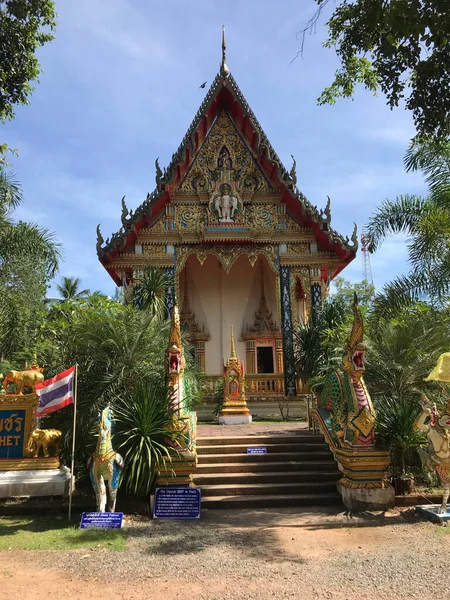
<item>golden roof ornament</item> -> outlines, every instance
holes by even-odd
[[[172,314],[170,330],[169,339],[169,348],[175,347],[180,350],[182,345],[181,342],[180,319],[178,305],[175,303]]]
[[[229,75],[230,71],[226,63],[226,50],[225,29],[223,25],[222,27],[222,60],[220,68],[220,72],[221,76],[225,78]]]
[[[235,362],[237,362],[237,358],[235,348],[234,333],[234,329],[232,324],[231,326],[231,351],[228,363]]]

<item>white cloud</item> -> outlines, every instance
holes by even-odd
[[[400,145],[403,148],[407,148],[412,138],[415,134],[414,128],[405,124],[404,125],[380,127],[362,132],[362,135],[380,142],[388,144],[392,143]]]
[[[24,187],[26,200],[20,214],[56,232],[65,247],[64,274],[83,277],[83,285],[111,292],[112,281],[98,262],[95,251],[95,226],[101,221],[104,238],[120,228],[120,198],[126,193],[128,207],[135,209],[154,188],[154,160],[159,155],[162,167],[169,163],[206,93],[198,88],[202,81],[212,82],[220,63],[220,30],[226,14],[227,63],[274,146],[289,169],[291,152],[296,155],[299,186],[312,203],[324,207],[327,193],[332,199],[333,228],[350,236],[354,219],[361,225],[383,198],[425,190],[420,176],[405,175],[402,164],[411,125],[410,115],[400,110],[390,112],[383,97],[376,98],[361,89],[354,102],[340,100],[335,106],[317,107],[316,98],[331,81],[337,63],[334,52],[321,47],[326,35],[325,18],[318,25],[317,34],[307,38],[304,57],[289,65],[299,46],[295,36],[317,7],[315,0],[287,0],[283,3],[229,0],[225,13],[223,1],[199,0],[195,3],[176,0],[80,0],[76,2],[56,1],[60,15],[55,41],[39,51],[44,72],[28,107],[19,107],[16,121],[4,125],[5,140],[21,149],[15,170]],[[373,258],[374,276],[381,283],[404,269],[401,261],[383,260],[389,241]],[[361,265],[358,257],[342,275],[360,279]]]

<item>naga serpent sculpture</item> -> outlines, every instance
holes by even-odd
[[[329,411],[333,436],[338,446],[361,449],[373,447],[374,439],[375,414],[371,400],[363,379],[365,353],[367,348],[363,341],[364,330],[362,314],[355,293],[353,305],[354,321],[342,362],[342,369],[331,372],[326,378],[318,399],[318,407]]]
[[[99,432],[97,445],[94,453],[88,463],[88,467],[90,470],[90,478],[96,494],[97,512],[105,512],[107,498],[105,482],[108,482],[109,495],[108,512],[114,512],[115,508],[117,492],[121,474],[124,464],[122,457],[113,450],[111,440],[112,416],[112,410],[107,406],[99,415],[99,423],[98,428]]]

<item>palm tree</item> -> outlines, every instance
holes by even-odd
[[[15,180],[15,176],[13,172],[0,165],[0,212],[2,221],[8,213],[18,207],[18,206],[23,200],[22,190],[20,184]]]
[[[163,466],[165,458],[170,464],[172,457],[181,457],[178,451],[173,448],[178,442],[182,444],[187,441],[187,434],[171,425],[177,419],[177,407],[173,406],[173,391],[164,380],[153,380],[147,381],[141,381],[131,390],[123,394],[115,400],[113,408],[117,423],[116,437],[118,444],[118,449],[123,456],[125,465],[122,477],[122,482],[128,492],[142,498],[148,497],[154,486],[157,474]],[[170,451],[168,441],[172,447]]]
[[[161,269],[150,267],[145,270],[143,279],[134,289],[134,305],[139,309],[148,311],[152,314],[164,317],[165,302],[167,289],[170,283],[167,274]]]
[[[420,412],[420,396],[425,392],[438,400],[440,392],[439,386],[423,381],[435,364],[439,355],[449,348],[449,321],[446,311],[439,311],[423,303],[416,303],[404,310],[399,318],[380,320],[372,317],[369,321],[369,348],[366,361],[365,381],[375,406],[377,417],[377,440],[391,451],[391,472],[394,477],[408,478],[409,473],[421,471],[421,463],[416,449],[425,442],[424,435],[414,430],[414,423]]]
[[[57,289],[61,296],[61,301],[74,300],[78,300],[85,297],[89,295],[89,289],[84,289],[80,290],[80,286],[81,282],[80,278],[63,277],[62,284],[57,284]]]
[[[114,406],[118,399],[132,397],[135,389],[140,383],[150,382],[160,390],[165,383],[166,352],[170,327],[170,321],[162,322],[158,316],[131,306],[125,306],[112,300],[92,306],[88,302],[72,303],[73,314],[68,318],[60,316],[63,327],[50,322],[46,333],[47,351],[52,359],[52,371],[49,376],[73,364],[78,363],[78,394],[77,459],[82,463],[88,456],[93,439],[90,433],[98,411],[110,403]],[[200,377],[187,350],[184,391],[188,407],[199,398]],[[72,417],[69,411],[58,411],[49,416],[49,426],[67,432],[64,451],[68,452],[71,428],[70,421]],[[46,352],[42,351],[42,360],[46,361]]]
[[[405,166],[408,171],[422,170],[429,187],[429,194],[425,198],[414,195],[399,196],[393,200],[384,200],[368,222],[367,231],[371,241],[370,250],[375,251],[389,234],[406,233],[408,237],[408,260],[411,266],[409,274],[398,277],[383,289],[383,294],[376,299],[376,312],[390,314],[418,299],[425,298],[441,304],[447,300],[450,289],[450,142],[413,142],[405,157]]]
[[[52,233],[36,225],[22,222],[15,223],[12,219],[12,213],[23,201],[21,186],[15,179],[15,174],[4,167],[0,167],[0,255],[1,267],[5,266],[5,262],[19,258],[28,259],[36,262],[36,267],[43,266],[46,276],[51,277],[56,273],[61,256],[60,245],[56,242]]]
[[[50,232],[34,224],[13,220],[13,212],[23,200],[21,187],[16,181],[12,172],[0,166],[0,336],[1,356],[10,358],[17,351],[31,348],[36,337],[39,316],[44,300],[47,283],[57,270],[60,257],[60,247]]]
[[[340,362],[345,338],[348,334],[346,325],[351,311],[351,305],[347,306],[343,296],[332,296],[325,303],[322,311],[317,314],[315,319],[311,319],[308,323],[298,325],[294,332],[294,345],[297,375],[301,380],[304,388],[307,389],[312,380],[322,376],[331,365],[337,366],[337,358]]]

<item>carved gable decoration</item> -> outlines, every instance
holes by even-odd
[[[260,168],[251,150],[244,141],[231,118],[226,112],[222,111],[218,116],[202,146],[177,190],[177,195],[198,196],[206,196],[216,201],[218,197],[222,200],[213,205],[218,217],[222,218],[223,206],[223,197],[227,196],[236,200],[236,206],[234,212],[238,213],[240,197],[251,197],[256,194],[261,195],[275,195],[275,191]]]

